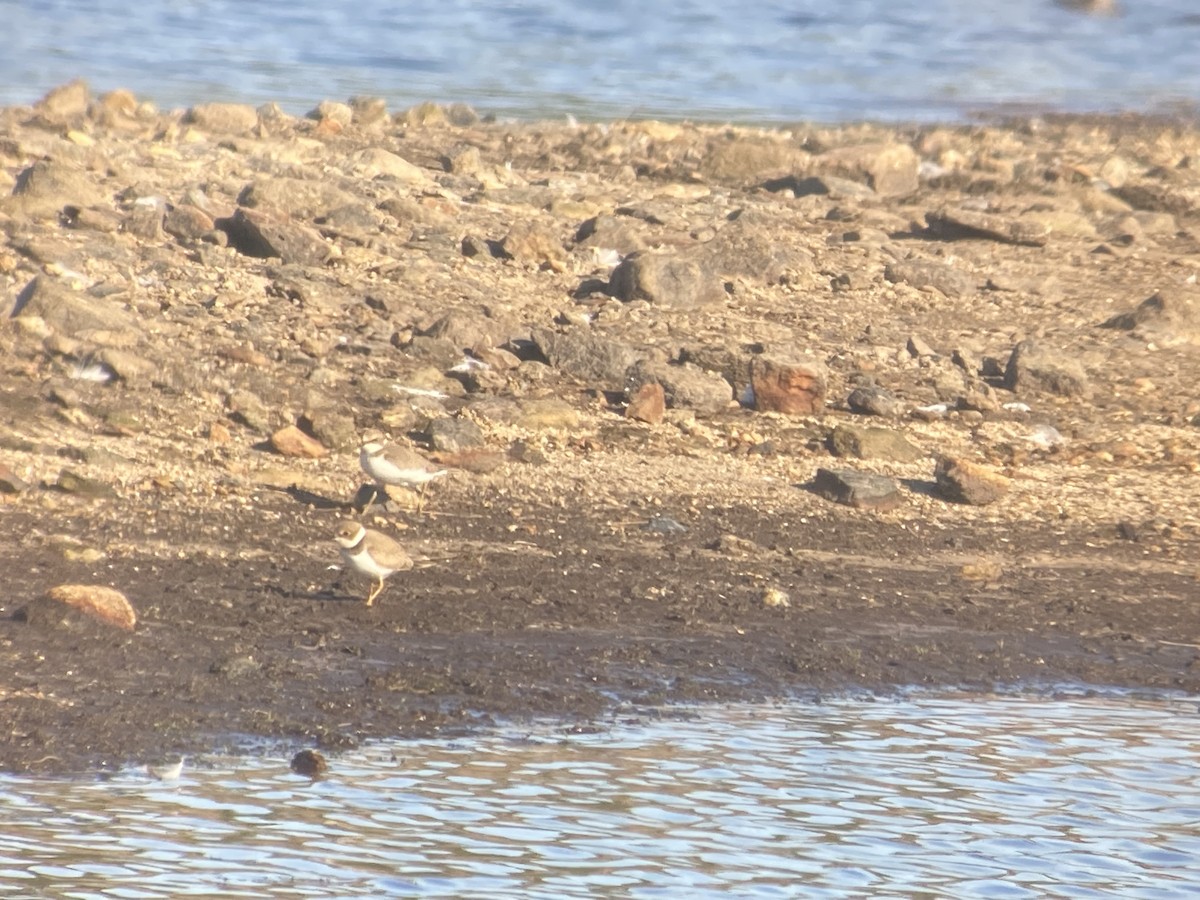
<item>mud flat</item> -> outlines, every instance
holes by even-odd
[[[322,103],[307,117],[216,103],[165,113],[120,90],[101,96],[74,82],[30,107],[0,109],[0,555],[7,577],[0,607],[0,768],[11,771],[94,771],[166,752],[202,753],[256,737],[335,750],[371,737],[462,732],[500,718],[557,715],[569,723],[665,703],[933,686],[1051,685],[1063,681],[1197,691],[1200,641],[1200,293],[1200,131],[1188,123],[1133,119],[1051,119],[972,127],[811,126],[771,130],[655,122],[503,123],[437,104],[397,112],[370,98]],[[365,433],[411,443],[451,471],[429,489],[422,511],[403,488],[366,512],[356,448]],[[394,577],[369,609],[367,578],[341,571],[332,533],[348,517],[395,536],[425,563]],[[46,594],[60,585],[107,586],[127,599],[137,623],[128,629],[93,619]]]

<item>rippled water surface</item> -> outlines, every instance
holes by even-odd
[[[319,2],[312,0],[186,0],[138,4],[109,0],[0,0],[0,103],[27,103],[71,77],[85,76],[100,90],[126,86],[166,107],[222,98],[257,103],[274,100],[300,114],[320,100],[362,94],[383,96],[399,108],[426,100],[467,102],[502,115],[691,118],[754,121],[956,118],[973,109],[1015,104],[1071,110],[1150,109],[1200,101],[1200,11],[1193,0],[1120,0],[1124,14],[1112,17],[1080,15],[1049,0],[748,0],[739,4],[706,0],[658,4],[619,0],[531,0],[494,4],[450,0]]]
[[[477,896],[481,897],[698,896],[1195,897],[1200,889],[1200,744],[1196,702],[1139,702],[1124,698],[926,697],[905,700],[705,709],[689,720],[633,716],[593,734],[566,734],[552,726],[452,742],[396,742],[331,758],[328,776],[314,782],[291,773],[283,758],[212,758],[190,763],[177,781],[159,782],[134,769],[104,781],[0,780],[0,893],[7,897],[178,897]]]

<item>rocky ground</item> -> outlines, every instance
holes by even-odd
[[[163,113],[122,90],[98,97],[72,83],[31,107],[0,110],[0,556],[8,576],[0,601],[0,768],[11,771],[94,771],[170,752],[202,753],[259,738],[330,749],[378,736],[459,732],[498,720],[550,715],[573,724],[667,703],[930,686],[1086,683],[1200,691],[1200,396],[1199,392],[1200,132],[1189,123],[1122,119],[1029,120],[990,126],[753,129],[654,122],[499,124],[464,108],[428,106],[391,114],[379,100],[321,104],[306,118],[218,103]],[[450,469],[419,510],[404,488],[366,512],[356,448],[365,432],[413,443]],[[341,571],[332,532],[348,517],[400,538],[423,564],[393,578],[372,608],[365,577]],[[131,631],[92,619],[57,601],[63,584],[116,588],[137,616]]]

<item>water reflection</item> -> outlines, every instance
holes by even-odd
[[[807,0],[801,3],[691,1],[650,6],[636,0],[584,3],[555,0],[501,4],[357,0],[353,5],[302,0],[250,3],[219,0],[165,3],[95,0],[85,3],[0,3],[5,40],[0,58],[0,103],[28,103],[71,77],[84,76],[100,91],[124,86],[166,108],[214,100],[280,104],[301,115],[321,100],[367,95],[384,97],[395,111],[426,100],[472,103],[482,111],[524,118],[686,118],[716,121],[940,121],[960,119],[972,109],[1173,110],[1194,113],[1200,86],[1195,50],[1200,27],[1194,0],[1125,0],[1120,17],[1079,16],[1048,0],[972,3],[955,0]]]
[[[708,708],[690,720],[629,717],[601,733],[564,735],[553,727],[447,743],[428,741],[381,744],[332,760],[328,777],[314,783],[289,772],[286,759],[190,759],[178,781],[159,782],[134,769],[106,783],[8,778],[0,782],[0,884],[6,896],[163,897],[219,893],[224,896],[681,896],[830,896],[863,895],[984,897],[1193,896],[1200,885],[1200,785],[1195,702],[1143,702],[1120,697],[1086,698],[919,696],[905,700]]]

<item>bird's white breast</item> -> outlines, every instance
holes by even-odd
[[[343,548],[341,554],[346,562],[362,573],[377,578],[384,578],[397,570],[382,566],[370,555],[364,542],[355,550]]]

